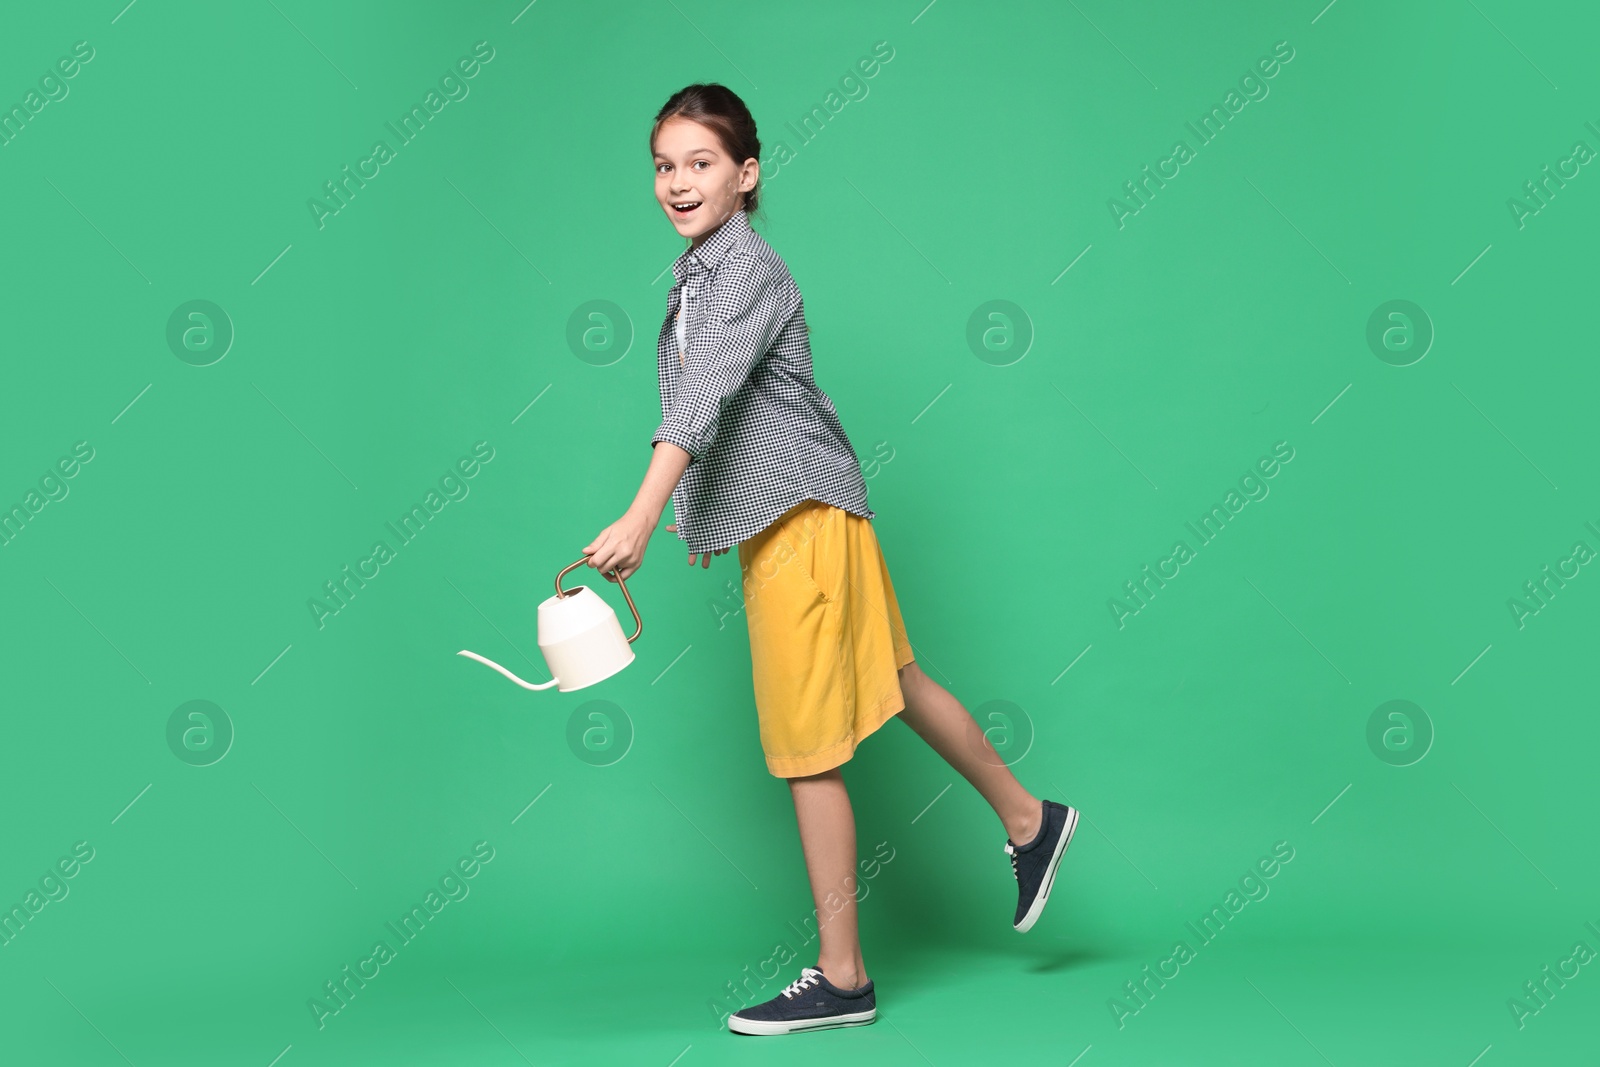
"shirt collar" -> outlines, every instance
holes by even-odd
[[[734,247],[742,243],[746,236],[754,232],[749,224],[746,211],[740,208],[704,240],[699,247],[686,249],[671,266],[676,281],[682,282],[690,272],[709,272],[714,270]]]

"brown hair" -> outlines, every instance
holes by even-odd
[[[653,152],[657,133],[668,118],[680,117],[705,125],[716,133],[724,150],[733,160],[736,166],[751,158],[760,159],[760,144],[754,119],[742,99],[725,86],[715,83],[695,83],[687,86],[672,94],[656,115],[650,133],[650,146]],[[755,186],[742,194],[746,213],[754,216],[758,208],[760,189],[759,174]]]

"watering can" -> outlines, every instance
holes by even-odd
[[[642,621],[620,575],[613,570],[637,625],[634,634],[625,638],[616,613],[591,589],[582,585],[563,591],[561,581],[569,571],[588,562],[589,554],[560,570],[555,580],[556,594],[537,605],[537,640],[553,679],[539,684],[527,682],[504,667],[474,652],[463,650],[457,653],[490,667],[526,690],[543,690],[555,685],[563,692],[585,688],[618,673],[636,658],[630,645],[642,633]]]

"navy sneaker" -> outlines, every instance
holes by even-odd
[[[1025,932],[1033,926],[1042,912],[1050,893],[1058,866],[1073,835],[1079,814],[1075,808],[1046,799],[1042,801],[1043,817],[1039,832],[1030,843],[1019,846],[1007,839],[1004,849],[1011,857],[1012,868],[1018,884],[1019,895],[1013,926],[1019,932]]]
[[[769,1001],[742,1009],[728,1016],[728,1028],[735,1033],[755,1035],[772,1035],[839,1027],[871,1024],[876,1016],[874,983],[869,981],[857,989],[846,990],[836,987],[815,967],[804,967],[800,977]]]

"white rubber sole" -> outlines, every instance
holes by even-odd
[[[787,1022],[750,1020],[739,1017],[735,1014],[728,1017],[729,1031],[750,1035],[776,1035],[840,1027],[865,1025],[874,1022],[876,1013],[875,1008],[870,1011],[829,1017],[824,1019],[798,1020]]]
[[[1066,822],[1046,871],[1040,891],[1020,923],[1014,924],[1014,929],[1018,932],[1026,932],[1034,925],[1047,902],[1059,864],[1074,833],[1078,817],[1078,810],[1068,806]]]

